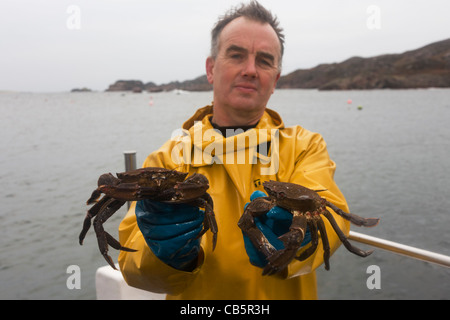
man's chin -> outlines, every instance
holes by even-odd
[[[233,106],[233,108],[238,109],[244,111],[255,111],[261,109],[261,104],[254,96],[249,94],[250,95],[241,95],[237,96],[230,100],[231,103],[229,104]]]

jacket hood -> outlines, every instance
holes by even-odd
[[[276,112],[268,108],[266,108],[264,113],[257,126],[256,129],[261,127],[265,128],[268,126],[275,127],[279,129],[284,128],[284,124],[279,114]],[[202,121],[206,118],[208,123],[212,126],[209,121],[209,119],[213,114],[213,105],[209,105],[202,108],[198,109],[194,115],[183,124],[183,129],[188,130],[198,121]]]
[[[255,157],[265,161],[269,155],[269,148],[271,140],[278,134],[278,130],[284,128],[284,124],[278,113],[270,109],[266,109],[256,127],[230,137],[223,137],[211,124],[210,119],[213,114],[213,106],[209,105],[200,109],[188,120],[183,125],[184,136],[181,140],[190,144],[192,149],[194,158],[192,164],[197,165],[208,165],[214,162],[219,163],[230,161],[231,157],[238,163],[239,156],[247,158]],[[254,151],[258,150],[262,152],[253,152],[249,155],[249,150]],[[202,160],[197,156],[202,155]]]

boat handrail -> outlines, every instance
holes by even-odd
[[[445,255],[429,251],[383,239],[352,231],[350,231],[349,235],[349,239],[357,242],[369,245],[388,251],[401,255],[431,263],[450,268],[450,256]]]

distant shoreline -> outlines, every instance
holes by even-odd
[[[281,77],[278,82],[277,89],[307,89],[330,90],[357,90],[380,89],[406,89],[429,88],[450,88],[450,39],[441,41],[436,42],[420,48],[399,54],[387,54],[369,58],[353,57],[340,63],[322,64],[310,69],[299,69]],[[145,83],[139,80],[119,80],[109,86],[106,91],[158,92],[175,90],[194,91],[212,91],[212,86],[208,82],[205,74],[194,79],[181,82],[177,81],[159,85],[152,82]]]

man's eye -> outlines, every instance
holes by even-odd
[[[259,63],[263,66],[272,67],[273,65],[272,61],[268,59],[259,59]]]

